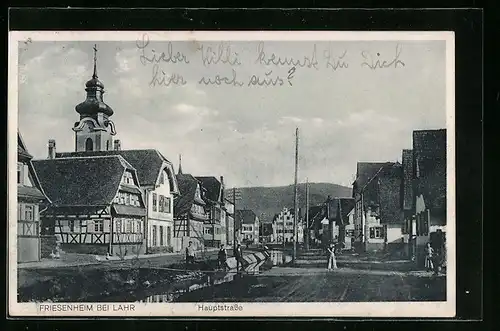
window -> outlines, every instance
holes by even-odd
[[[85,150],[88,151],[93,151],[93,142],[91,138],[87,138],[85,142]]]
[[[120,233],[122,232],[122,220],[120,219],[116,219],[115,224],[115,232]]]
[[[24,220],[27,221],[34,221],[34,209],[33,205],[31,205],[25,204],[24,208],[25,214],[24,212],[25,217]]]
[[[165,203],[164,202],[164,197],[165,196],[161,195],[159,197],[159,212],[164,212]]]
[[[154,193],[153,192],[152,197],[153,211],[156,212],[157,210],[157,195],[158,194]]]
[[[152,246],[157,246],[157,227],[158,226],[154,225],[152,227]]]
[[[94,232],[103,232],[104,229],[103,224],[103,220],[95,220],[94,223]]]
[[[125,197],[125,203],[126,205],[130,205],[131,203],[131,198],[130,194],[126,194]]]
[[[382,227],[371,227],[369,231],[370,231],[370,239],[380,239],[384,238],[384,228]]]
[[[159,230],[160,240],[160,246],[163,246],[164,244],[164,228],[165,227],[161,226],[159,228],[160,232]]]
[[[160,175],[159,180],[159,184],[164,184],[164,173],[163,171]]]
[[[110,143],[109,139],[106,143],[106,150],[109,151],[110,147]]]
[[[69,224],[70,232],[75,232],[75,222],[74,220],[70,220],[69,222],[68,220]]]
[[[171,227],[167,226],[167,246],[171,246]]]
[[[125,220],[126,226],[126,231],[127,233],[131,233],[133,231],[132,229],[133,223],[132,225],[133,221],[129,220]]]
[[[17,163],[17,183],[19,184],[23,184],[24,175],[23,174],[23,167],[24,169],[23,163]]]
[[[164,212],[169,213],[171,212],[171,199],[169,197],[165,197],[164,200],[165,203]]]

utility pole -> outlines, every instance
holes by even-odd
[[[300,129],[296,128],[295,154],[295,169],[294,192],[294,212],[293,235],[293,261],[294,263],[296,259],[297,249],[297,219],[299,215],[298,214],[298,154],[299,134],[299,130]]]
[[[309,250],[309,239],[310,241],[309,234],[309,183],[307,178],[306,185],[306,227],[303,235],[305,240],[306,251],[307,250]]]
[[[233,187],[232,192],[233,212],[233,251],[236,255],[237,245],[237,231],[236,227],[237,221],[237,215],[236,200],[241,198],[240,193],[240,192],[236,190],[236,187]],[[239,259],[237,259],[237,270],[239,270]]]

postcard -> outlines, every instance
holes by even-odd
[[[8,281],[9,316],[64,317],[180,317],[453,317],[455,313],[455,179],[454,32],[224,31],[10,31],[9,36],[8,155],[8,182]]]

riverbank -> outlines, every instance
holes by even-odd
[[[91,302],[97,298],[105,299],[105,298],[155,287],[185,282],[202,280],[209,274],[223,277],[225,273],[217,269],[217,251],[210,255],[205,256],[205,260],[199,260],[192,264],[186,265],[183,259],[165,259],[165,256],[127,261],[108,261],[97,264],[89,264],[69,265],[54,267],[18,268],[18,298],[19,302],[42,301],[62,302],[66,301],[79,302]],[[245,254],[242,263],[242,268],[250,267],[255,263],[262,260],[263,254],[258,252],[254,252],[249,254]],[[234,257],[229,257],[227,261],[228,265],[228,270],[235,269],[236,263]]]

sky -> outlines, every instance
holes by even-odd
[[[419,129],[437,129],[446,127],[445,79],[445,56],[446,46],[444,41],[264,41],[201,42],[195,41],[149,42],[144,38],[137,41],[111,42],[19,42],[19,128],[29,152],[36,158],[47,158],[47,140],[55,138],[58,152],[74,150],[73,124],[80,119],[74,107],[85,99],[84,83],[92,77],[94,52],[93,47],[97,44],[97,73],[105,88],[104,100],[114,111],[113,119],[123,149],[156,148],[172,162],[177,170],[180,153],[184,172],[199,176],[223,176],[227,187],[275,186],[293,184],[294,177],[295,129],[299,127],[299,182],[325,182],[351,186],[356,170],[356,163],[362,161],[400,161],[402,149],[411,148],[412,131]],[[203,83],[216,76],[233,78],[233,71],[240,86]],[[257,79],[281,77],[276,86],[252,85]],[[209,62],[210,55],[220,54],[234,64]],[[344,66],[333,69],[331,65],[342,55]],[[376,59],[385,60],[386,67],[373,69]],[[298,64],[287,63],[285,58],[299,60]],[[161,81],[168,82],[170,77],[175,77],[169,86]],[[273,64],[280,57],[283,64]],[[309,68],[305,56],[313,64]]]

